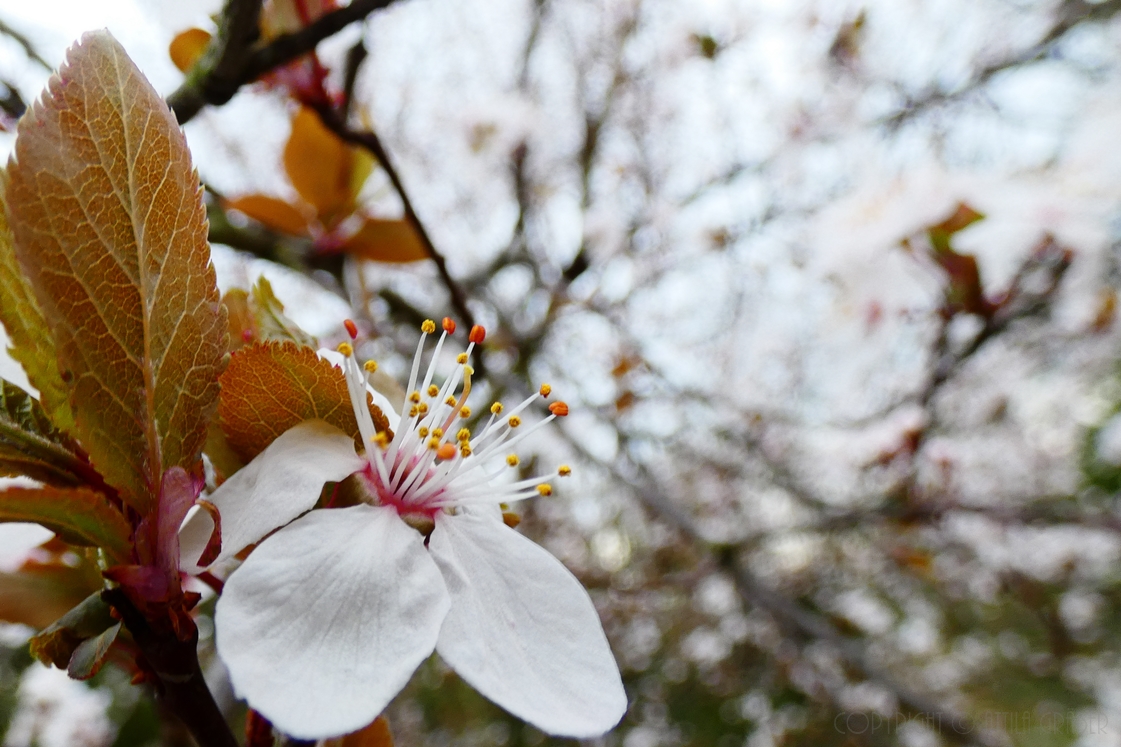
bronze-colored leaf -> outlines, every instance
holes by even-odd
[[[169,55],[172,61],[181,72],[187,73],[202,56],[205,52],[212,38],[210,33],[202,29],[196,28],[190,28],[174,36],[169,46]]]
[[[414,228],[406,220],[384,220],[367,218],[358,231],[343,243],[342,250],[355,256],[376,261],[392,263],[407,263],[428,259],[429,255]]]
[[[293,119],[291,135],[284,149],[284,165],[292,184],[303,199],[314,207],[321,221],[329,227],[340,217],[353,213],[356,198],[361,186],[372,170],[373,161],[367,154],[345,143],[323,125],[318,116],[313,110],[302,106]]]
[[[297,236],[307,236],[309,219],[300,209],[278,198],[259,194],[251,194],[225,201],[224,206],[228,209],[236,210],[268,227],[281,232]]]
[[[0,170],[0,318],[13,344],[9,351],[14,359],[21,364],[31,384],[39,390],[42,404],[53,423],[61,430],[68,431],[75,425],[68,399],[69,388],[63,381],[59,372],[54,342],[30,283],[24,275],[17,260],[13,239],[8,222],[6,200],[7,170]]]
[[[231,447],[247,462],[262,451],[277,437],[290,428],[306,420],[321,419],[354,436],[357,444],[361,447],[361,439],[342,372],[317,356],[314,350],[291,343],[266,343],[244,348],[234,354],[229,367],[222,377],[222,393],[219,408],[220,422]],[[383,414],[371,405],[377,430],[388,430],[388,422]]]
[[[0,379],[0,476],[26,476],[51,485],[65,487],[80,485],[93,477],[93,470],[75,453],[76,447],[72,440],[53,426],[37,400],[10,382]]]
[[[24,624],[39,630],[45,628],[104,584],[96,564],[83,559],[76,565],[72,565],[72,549],[54,537],[46,545],[56,546],[65,551],[65,560],[61,557],[45,562],[29,559],[18,571],[0,574],[0,620],[11,623]],[[42,546],[36,550],[37,556],[45,551]]]
[[[70,383],[76,435],[100,473],[142,514],[149,513],[164,470],[176,465],[194,469],[218,395],[217,378],[224,364],[226,327],[209,258],[205,212],[199,183],[183,136],[167,106],[108,32],[90,32],[67,53],[67,62],[51,80],[46,93],[20,122],[8,189],[9,214],[21,266],[31,282],[54,339],[63,380]]]
[[[132,528],[124,515],[110,504],[104,495],[88,488],[57,488],[44,486],[32,488],[9,488],[0,492],[0,522],[30,522],[37,523],[57,533],[68,543],[101,547],[111,559],[118,563],[126,561],[130,556]]]
[[[111,646],[121,629],[122,623],[118,622],[95,637],[89,638],[79,644],[74,650],[67,667],[67,673],[72,679],[81,680],[88,680],[97,674],[105,662]]]

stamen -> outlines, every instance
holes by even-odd
[[[486,335],[486,331],[484,327],[480,325],[476,325],[471,328],[469,335],[469,340],[471,343],[480,344],[484,341]]]
[[[457,442],[462,442],[466,441],[470,439],[471,433],[468,428],[461,428],[457,433],[456,438]]]
[[[373,441],[380,449],[385,450],[389,444],[389,439],[387,433],[384,431],[380,431],[373,437]]]
[[[454,334],[456,327],[456,322],[449,317],[444,317],[442,320],[442,324],[443,330],[449,334]]]
[[[421,327],[421,331],[425,334],[430,334],[434,333],[436,328],[433,320],[427,319],[422,323]]]
[[[467,363],[468,357],[465,352],[460,352],[457,356],[456,360],[457,364],[462,365]]]
[[[427,393],[430,398],[436,397],[439,393],[439,387],[433,384],[428,387]]]
[[[369,373],[375,373],[378,369],[378,365],[376,361],[372,360],[367,360],[364,365],[364,370]]]
[[[343,355],[349,357],[353,355],[353,348],[351,344],[346,342],[342,342],[337,347],[337,351]]]
[[[437,457],[441,460],[447,461],[454,458],[457,451],[456,446],[450,443],[444,443],[439,448],[437,452]]]
[[[542,497],[546,497],[552,495],[552,489],[551,485],[547,483],[544,483],[537,486],[536,490]]]
[[[566,417],[569,413],[569,409],[566,403],[558,401],[549,405],[549,411],[554,415],[558,417]]]
[[[508,418],[508,423],[511,428],[518,428],[521,424],[521,420],[517,415],[513,415]]]
[[[459,413],[460,418],[467,419],[471,417],[472,412],[470,407],[466,405],[460,408]]]
[[[420,402],[417,406],[419,413],[423,415],[428,412],[428,406],[425,402]]]
[[[421,396],[419,391],[414,391],[408,396],[409,401],[415,404],[420,402]]]
[[[539,392],[542,397],[546,398],[551,394],[552,388],[549,384],[543,383],[540,387]]]
[[[503,409],[503,405],[499,402],[494,402],[491,407],[490,410],[493,415],[497,415],[501,413]]]
[[[570,465],[561,465],[558,469],[558,475],[562,477],[570,476],[572,471]]]
[[[429,433],[429,428],[421,426],[417,432],[419,437],[423,439],[427,437]]]
[[[448,396],[445,400],[445,404],[450,407],[454,407],[456,404],[456,400],[454,396]]]
[[[427,445],[429,449],[434,451],[438,450],[441,444],[438,437],[433,436],[429,441]]]
[[[442,438],[444,434],[443,429],[439,428],[434,428],[431,432],[434,437],[438,438]]]
[[[344,326],[352,340],[356,340],[358,336],[358,330],[356,324],[350,319],[346,319],[344,322]]]
[[[520,462],[519,457],[515,454],[511,454],[506,457],[506,463],[511,467],[517,467]]]

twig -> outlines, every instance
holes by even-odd
[[[222,14],[219,34],[202,60],[196,65],[182,85],[166,98],[181,124],[185,124],[207,105],[222,105],[229,101],[240,88],[273,69],[315,49],[318,43],[352,23],[363,19],[372,12],[389,6],[397,0],[354,0],[348,5],[323,16],[299,31],[281,36],[266,45],[255,48],[261,0],[228,0]]]
[[[961,97],[980,88],[1001,72],[1044,59],[1064,35],[1076,26],[1084,22],[1105,20],[1121,11],[1121,0],[1109,0],[1105,2],[1091,3],[1080,0],[1064,0],[1057,14],[1058,18],[1048,31],[1032,46],[1017,54],[982,67],[966,84],[954,91],[929,91],[915,98],[911,98],[896,112],[880,120],[878,124],[894,129],[927,110]]]
[[[325,126],[346,142],[363,147],[375,157],[386,173],[401,199],[406,219],[417,233],[429,257],[434,263],[443,283],[450,294],[451,304],[455,311],[468,326],[474,325],[474,317],[468,306],[465,292],[450,274],[443,256],[436,248],[423,224],[417,215],[400,177],[376,133],[371,130],[359,131],[349,128],[336,111],[323,105],[315,108]]]
[[[53,71],[53,66],[40,56],[26,36],[15,30],[0,19],[0,33],[7,36],[17,42],[23,49],[27,57],[49,71]]]

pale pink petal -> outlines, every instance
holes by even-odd
[[[452,603],[437,644],[437,652],[462,678],[495,703],[550,734],[577,737],[599,736],[616,725],[626,710],[627,700],[615,661],[590,598],[576,578],[553,555],[493,517],[477,513],[439,516],[428,547],[444,577]]]
[[[225,482],[207,499],[217,507],[221,516],[222,550],[215,562],[228,558],[313,507],[319,498],[324,482],[341,480],[366,466],[365,460],[356,454],[353,439],[334,427],[320,420],[304,421],[282,434],[259,455]],[[207,511],[194,511],[180,530],[182,569],[193,572],[213,529],[213,523]]]
[[[217,650],[229,671],[235,691],[283,732],[299,738],[321,738],[353,731],[373,721],[409,679],[416,667],[432,653],[449,601],[440,573],[424,548],[422,536],[403,522],[392,508],[361,506],[313,511],[262,542],[228,581],[216,609]]]

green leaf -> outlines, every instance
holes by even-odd
[[[10,382],[0,379],[0,476],[26,476],[50,485],[65,487],[78,486],[86,481],[82,478],[93,470],[75,453],[76,447],[72,440],[53,426],[37,400]]]
[[[0,522],[34,522],[54,531],[71,544],[98,546],[104,549],[111,559],[117,562],[127,562],[131,549],[131,526],[123,514],[112,506],[103,494],[84,487],[58,488],[44,486],[35,488],[11,488],[0,492]]]
[[[85,640],[76,647],[71,657],[67,668],[68,674],[72,679],[81,680],[87,680],[96,675],[104,663],[110,648],[120,631],[123,624],[119,622],[96,636]]]
[[[271,284],[265,277],[261,276],[253,287],[251,308],[257,323],[259,341],[290,341],[302,346],[313,348],[317,347],[317,341],[283,313],[284,306],[274,293]]]
[[[118,621],[113,618],[110,605],[104,601],[99,591],[92,594],[60,618],[31,639],[30,648],[31,654],[45,664],[52,664],[60,668],[67,668],[75,651],[82,642],[96,637],[117,625]]]
[[[42,403],[52,422],[62,431],[70,431],[74,426],[74,419],[68,400],[69,388],[64,384],[58,369],[55,347],[48,327],[30,284],[19,267],[7,216],[6,191],[8,178],[6,171],[0,170],[0,318],[13,344],[9,351],[13,358],[21,364],[31,384],[39,390]]]
[[[49,83],[47,92],[20,121],[7,194],[10,221],[20,264],[30,282],[54,339],[62,379],[71,385],[70,401],[75,417],[74,433],[99,472],[141,515],[151,513],[163,472],[173,466],[195,469],[218,396],[217,378],[224,367],[227,329],[209,257],[205,211],[197,173],[192,168],[186,142],[167,106],[108,31],[87,33],[67,54],[67,61]]]

